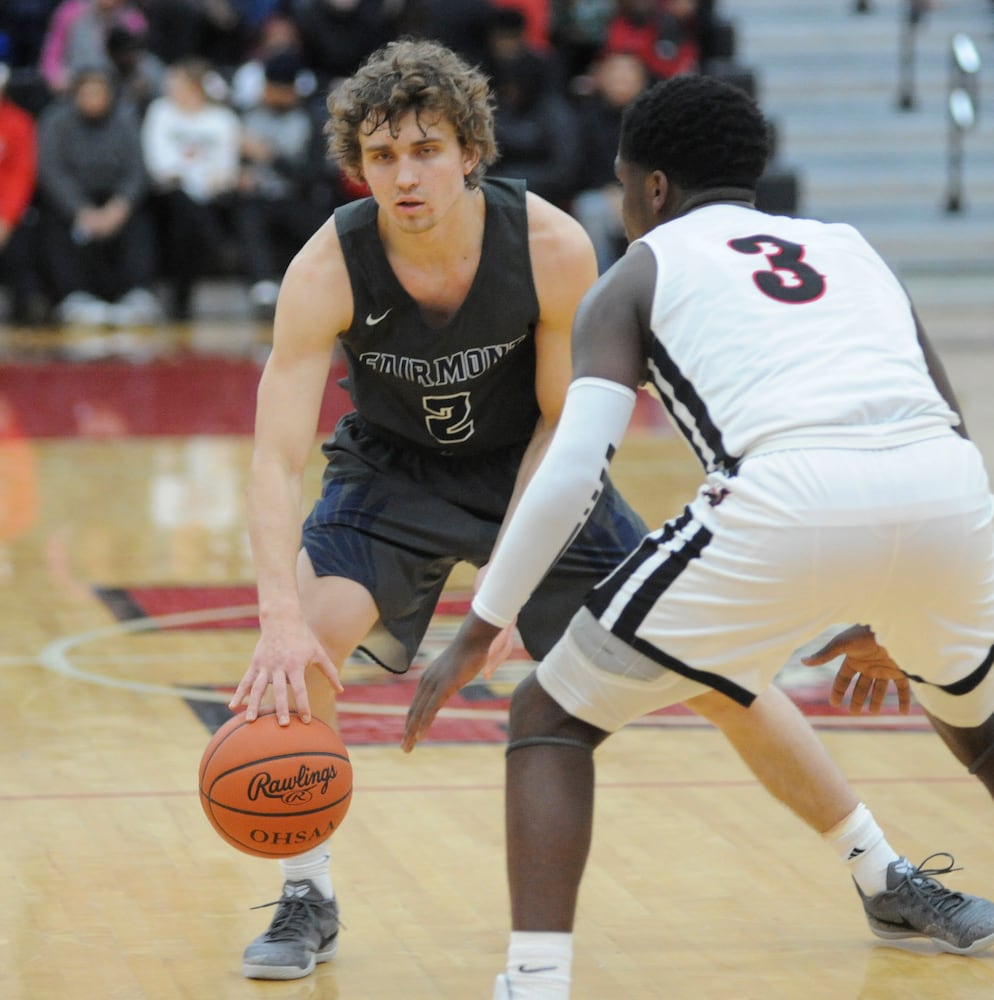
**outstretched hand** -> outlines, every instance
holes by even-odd
[[[844,706],[846,693],[855,680],[850,698],[849,714],[858,715],[866,708],[870,714],[879,714],[885,700],[889,684],[893,683],[898,694],[899,712],[907,715],[911,706],[911,693],[908,677],[889,656],[885,648],[879,645],[871,629],[863,625],[853,625],[833,636],[819,650],[801,659],[807,666],[821,666],[840,656],[845,657],[835,677],[829,700],[833,707]]]
[[[490,665],[494,657],[490,649],[497,647],[497,656],[502,648],[500,641],[507,629],[501,630],[470,612],[451,645],[427,667],[420,680],[407,715],[402,748],[408,754],[426,734],[442,706],[459,690]]]

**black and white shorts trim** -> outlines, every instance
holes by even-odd
[[[825,449],[775,452],[747,460],[733,479],[715,474],[685,511],[652,534],[593,592],[559,644],[539,667],[538,679],[564,709],[609,732],[649,712],[714,688],[748,706],[802,644],[841,621],[869,623],[897,663],[909,674],[917,700],[933,714],[957,727],[980,725],[994,712],[994,539],[990,490],[979,454],[973,445],[951,433],[898,447],[881,449]]]

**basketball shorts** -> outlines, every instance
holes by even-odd
[[[317,576],[338,576],[357,581],[373,595],[381,620],[361,648],[388,670],[406,672],[416,654],[453,566],[462,561],[478,567],[488,561],[510,498],[526,442],[499,452],[460,458],[427,453],[378,436],[354,413],[344,417],[323,449],[327,462],[320,496],[305,521],[301,540]],[[609,483],[586,526],[522,609],[517,625],[524,647],[533,659],[541,659],[557,641],[591,589],[636,547],[648,528]]]
[[[916,698],[930,713],[956,727],[979,726],[994,712],[994,541],[990,487],[978,450],[951,431],[927,440],[878,450],[829,448],[775,452],[746,459],[735,477],[712,476],[683,513],[652,533],[588,598],[561,641],[538,668],[537,678],[549,694],[570,713],[610,733],[648,712],[715,689],[748,706],[800,646],[838,622],[868,624],[910,680]]]

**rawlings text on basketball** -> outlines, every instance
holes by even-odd
[[[247,795],[249,800],[255,801],[261,796],[290,803],[311,801],[314,790],[319,790],[321,795],[327,795],[330,786],[339,775],[334,765],[314,770],[302,763],[296,775],[287,777],[275,778],[266,771],[256,772],[248,783]]]

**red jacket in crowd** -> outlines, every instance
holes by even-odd
[[[35,189],[37,154],[35,124],[30,114],[8,99],[0,95],[0,220],[11,229],[16,227],[30,202]]]

